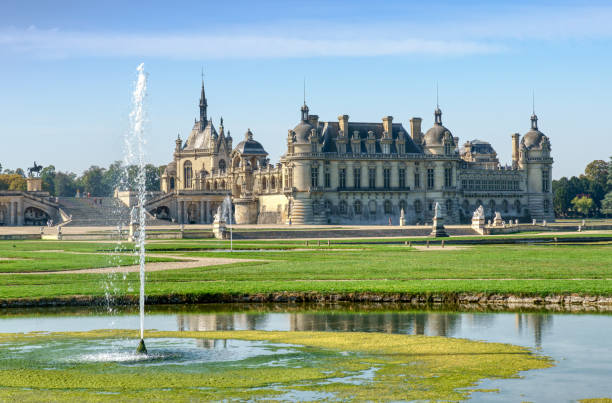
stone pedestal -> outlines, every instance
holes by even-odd
[[[27,191],[30,192],[41,192],[42,190],[42,178],[36,177],[37,178],[31,177],[30,177],[26,179],[27,183]]]
[[[404,226],[406,225],[405,214],[403,208],[400,213],[399,224],[399,226]]]
[[[441,217],[434,217],[433,220],[432,231],[430,235],[430,236],[435,237],[447,237],[449,236],[445,230],[444,223],[443,225],[444,219]]]
[[[493,220],[493,225],[497,227],[499,226],[503,226],[503,223],[501,215],[499,212],[495,212],[494,221]]]
[[[480,216],[473,216],[472,218],[472,222],[471,227],[475,230],[481,232],[485,226],[485,218]]]

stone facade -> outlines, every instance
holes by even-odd
[[[162,177],[162,194],[148,202],[147,209],[159,218],[167,218],[182,223],[211,223],[213,213],[226,195],[231,195],[235,208],[236,223],[348,224],[398,224],[402,209],[406,224],[431,223],[435,204],[439,202],[446,224],[470,223],[473,211],[480,205],[484,206],[486,217],[492,219],[497,211],[507,220],[554,220],[552,204],[552,163],[550,141],[538,128],[536,115],[531,116],[531,128],[523,137],[516,133],[512,135],[512,166],[500,166],[496,153],[489,143],[478,140],[469,141],[460,150],[459,141],[442,123],[442,112],[438,107],[434,112],[434,124],[425,134],[421,130],[421,118],[410,119],[409,130],[389,116],[383,117],[381,122],[366,123],[349,121],[349,115],[340,115],[337,121],[320,122],[318,116],[310,114],[307,105],[301,106],[299,123],[286,136],[287,151],[276,165],[271,164],[262,145],[253,139],[253,133],[248,129],[242,142],[232,148],[232,136],[224,130],[222,118],[218,132],[207,115],[207,103],[202,83],[199,117],[186,141],[177,138],[172,162],[167,167]]]
[[[14,226],[29,225],[46,226],[49,220],[53,220],[57,224],[61,219],[59,212],[59,207],[54,198],[49,196],[49,193],[40,191],[0,191],[0,226]]]

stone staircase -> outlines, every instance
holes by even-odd
[[[59,202],[60,207],[67,215],[72,216],[71,221],[65,225],[72,226],[116,226],[120,223],[124,226],[128,226],[130,219],[130,209],[119,200],[111,197],[82,198],[60,197]],[[165,225],[170,224],[166,221],[158,220],[147,216],[147,225]]]

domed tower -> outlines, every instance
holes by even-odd
[[[456,147],[455,141],[449,129],[442,125],[442,112],[438,106],[434,113],[434,126],[429,129],[425,134],[423,138],[423,147],[425,152],[429,154],[444,155],[450,155],[454,154]]]
[[[531,127],[529,131],[523,135],[520,142],[518,163],[519,169],[525,170],[526,176],[526,188],[528,195],[528,203],[531,217],[537,220],[541,220],[554,221],[554,213],[552,203],[552,166],[553,160],[550,155],[551,147],[549,138],[540,131],[538,127],[538,118],[534,111],[531,117]]]

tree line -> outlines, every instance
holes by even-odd
[[[599,217],[612,215],[612,157],[610,157],[610,161],[598,160],[593,161],[587,165],[583,174],[569,178],[563,177],[558,180],[554,180],[552,184],[553,198],[553,204],[556,217],[560,218],[567,217]]]
[[[82,196],[88,194],[93,197],[104,197],[113,196],[115,189],[127,190],[136,188],[138,172],[138,167],[134,165],[125,166],[121,161],[115,161],[107,168],[92,166],[86,170],[79,176],[72,172],[65,172],[57,171],[54,165],[45,166],[39,175],[42,180],[42,190],[49,192],[52,196],[74,197],[78,189]],[[0,163],[0,190],[10,190],[25,191],[27,187],[25,171],[20,168],[14,170],[8,169],[3,169]],[[166,166],[157,166],[148,163],[145,167],[145,185],[147,191],[160,191],[160,178]]]

